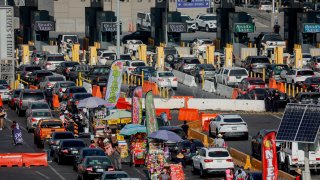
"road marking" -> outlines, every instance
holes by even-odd
[[[282,120],[282,118],[276,115],[271,115],[274,117],[280,120]]]
[[[38,171],[34,172],[41,176],[45,178],[46,179],[51,179],[49,177],[43,174]]]
[[[54,168],[50,165],[48,165],[51,170],[59,177],[60,177],[61,180],[67,180],[58,172],[57,172],[55,168]]]
[[[146,174],[145,174],[141,172],[135,168],[133,168],[137,173],[144,177],[146,177]]]

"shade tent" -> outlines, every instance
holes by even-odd
[[[97,108],[101,106],[103,106],[108,102],[100,98],[96,97],[90,97],[79,101],[79,105],[78,103],[77,108],[86,108],[90,109]]]
[[[159,130],[157,131],[156,131],[152,133],[148,136],[148,138],[160,140],[167,141],[178,142],[182,141],[182,138],[175,133],[170,131],[164,130]]]
[[[119,134],[122,135],[133,135],[139,133],[146,133],[146,127],[142,125],[136,124],[128,124],[126,125],[121,129]]]
[[[115,112],[112,114],[106,117],[104,120],[111,120],[116,119],[127,118],[131,118],[132,114],[131,112],[122,110],[118,110],[120,111]]]

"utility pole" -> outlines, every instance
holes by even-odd
[[[169,4],[169,0],[166,0],[165,4],[166,2],[165,13],[165,29],[164,42],[166,46],[168,42],[168,12]]]
[[[117,23],[117,39],[116,43],[117,47],[117,59],[120,59],[120,0],[117,0],[117,9],[116,13],[117,19],[116,25]]]

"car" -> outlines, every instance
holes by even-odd
[[[246,92],[254,88],[265,88],[266,86],[266,85],[262,78],[246,78],[244,79],[239,83],[238,88],[242,91]]]
[[[59,34],[57,39],[58,45],[58,49],[59,53],[68,53],[68,51],[71,51],[73,44],[75,44],[79,43],[79,40],[77,35],[71,34]]]
[[[39,65],[44,59],[44,57],[49,53],[46,51],[33,51],[32,55],[31,56],[31,64],[34,65]]]
[[[30,79],[31,74],[35,71],[39,70],[43,70],[42,69],[40,66],[36,65],[25,65],[19,70],[21,70],[20,75],[21,73],[21,78],[24,80],[29,81]],[[32,82],[31,80],[30,82]]]
[[[130,180],[132,179],[128,177],[130,176],[124,171],[104,171],[100,179],[101,180],[111,180],[124,179],[129,178]]]
[[[45,102],[46,102],[46,99],[44,94],[43,91],[39,90],[33,90],[25,89],[21,91],[19,96],[17,99],[16,107],[16,111],[18,115],[18,116],[22,116],[23,114],[27,109],[30,102],[38,101]]]
[[[320,77],[308,77],[308,79],[307,77],[303,83],[302,82],[302,87],[305,89],[307,89],[307,91],[315,92],[319,92],[320,86]]]
[[[179,55],[179,54],[176,48],[174,47],[164,47],[164,50],[165,62],[172,63],[178,61]]]
[[[53,156],[54,151],[58,149],[57,148],[61,140],[68,139],[75,139],[75,137],[73,133],[68,131],[64,132],[54,132],[51,134],[51,138],[48,141],[51,151],[51,156]]]
[[[105,156],[90,156],[84,157],[81,161],[78,166],[78,179],[84,179],[82,180],[91,179],[96,179],[101,177],[101,176],[104,172],[105,171],[113,170],[112,160],[108,157],[104,155]],[[109,178],[104,178],[107,179],[111,179]]]
[[[53,73],[51,71],[47,70],[37,70],[33,72],[32,73],[29,78],[29,82],[32,84],[37,86],[41,81],[43,81],[46,76],[53,76]]]
[[[299,85],[303,85],[302,84],[307,78],[315,76],[314,71],[310,69],[291,69],[285,76],[285,81],[286,83],[290,83]]]
[[[124,45],[124,53],[129,53],[127,54],[133,55],[135,56],[138,51],[139,47],[144,43],[140,40],[127,40]]]
[[[27,109],[25,115],[26,113],[26,117],[28,117],[31,112],[32,114],[32,111],[37,110],[50,110],[50,108],[47,102],[43,102],[39,101],[39,102],[37,101],[33,101],[35,102],[30,102]]]
[[[97,65],[99,66],[94,66],[90,71],[85,74],[86,79],[87,79],[91,80],[91,84],[94,85],[102,86],[106,86],[107,84],[110,71],[110,66],[101,66]]]
[[[151,13],[149,12],[138,12],[137,15],[136,24],[137,30],[145,29],[147,30],[151,30]]]
[[[71,97],[71,98],[68,99],[67,104],[68,110],[71,112],[73,112],[73,107],[77,105],[78,105],[79,101],[93,96],[92,95],[91,93],[73,93]]]
[[[261,32],[258,36],[254,38],[254,42],[257,46],[258,51],[261,52],[258,54],[262,55],[266,55],[265,56],[269,54],[277,47],[283,47],[285,50],[286,46],[286,43],[280,35],[276,33],[270,32]]]
[[[155,68],[150,66],[142,66],[135,68],[133,72],[132,70],[132,75],[137,77],[137,81],[139,78],[141,82],[142,77],[141,77],[142,75],[142,71],[144,74],[144,80],[149,80],[149,77],[153,76],[152,75],[152,73],[156,72]]]
[[[263,69],[266,69],[269,64],[270,66],[270,62],[268,57],[264,56],[247,56],[247,58],[242,63],[241,67],[245,68],[249,71],[251,72],[262,73]]]
[[[123,36],[122,41],[123,45],[127,40],[141,40],[144,44],[148,44],[148,41],[151,36],[151,32],[148,30],[139,30],[137,31],[136,31],[130,34],[126,35]]]
[[[79,164],[81,164],[84,159],[85,158],[91,156],[106,156],[106,155],[103,149],[99,148],[83,148],[82,150],[81,148],[79,155],[75,156],[74,162],[73,165],[74,170],[79,171],[78,166],[79,168]]]
[[[253,88],[249,90],[248,91],[241,94],[236,98],[238,99],[257,100],[264,100],[265,98],[266,92],[266,88]],[[280,97],[279,98],[279,107],[285,107],[287,103],[291,102],[287,94],[282,92],[278,91]],[[277,89],[269,88],[267,89],[271,92],[272,92]]]
[[[39,109],[37,110],[32,110],[28,115],[27,120],[27,124],[26,128],[28,132],[32,132],[35,128],[39,120],[44,119],[49,119],[53,118],[53,116],[51,112],[51,110],[47,109]]]
[[[111,59],[120,60],[133,60],[131,55],[129,54],[120,54],[120,58],[117,58],[117,56],[115,53],[111,58]]]
[[[130,75],[131,75],[132,71],[137,67],[142,66],[146,66],[146,63],[143,61],[139,60],[136,60],[132,61],[125,61],[124,68],[124,72],[127,76]]]
[[[98,55],[98,63],[96,64],[101,65],[107,65],[111,66],[113,62],[116,59],[113,59],[115,54],[117,54],[114,51],[110,50],[106,50],[102,51],[99,51],[97,55]]]
[[[311,69],[317,72],[320,72],[320,56],[313,56],[311,60],[310,61],[310,65]]]
[[[198,15],[195,19],[196,26],[197,30],[206,29],[204,30],[208,32],[211,31],[216,31],[217,29],[217,16],[214,14],[200,14],[202,15]]]
[[[291,70],[290,69],[288,65],[286,64],[269,64],[268,66],[267,64],[266,71],[266,79],[268,79],[268,81],[271,77],[272,78],[276,80],[281,80],[282,78],[281,76],[283,72],[287,72]]]
[[[302,62],[304,66],[305,64],[305,66],[309,64],[310,64],[312,57],[310,53],[302,53]]]
[[[213,81],[215,76],[216,70],[215,72],[215,67],[211,64],[196,64],[194,68],[192,69],[190,73],[195,77],[195,81],[199,83],[202,83],[202,79],[206,80],[210,80]]]
[[[202,177],[206,177],[208,175],[206,174],[216,173],[225,174],[226,169],[234,169],[234,164],[233,160],[228,151],[226,148],[201,148],[200,150],[199,148],[197,155],[192,158],[192,172],[194,173],[199,170],[201,178]]]
[[[159,88],[167,87],[171,88],[175,90],[177,90],[178,86],[177,76],[176,78],[173,73],[169,71],[156,71],[151,75],[153,76],[149,77],[149,81],[152,82],[156,83]]]
[[[176,157],[177,154],[181,152],[184,156],[184,160],[185,158],[186,162],[190,162],[192,159],[192,157],[196,155],[196,151],[197,151],[205,146],[204,145],[200,140],[194,139],[190,139],[192,140],[184,140],[177,143],[175,149],[174,147],[174,151],[171,151],[170,154],[171,158],[174,157]]]
[[[76,87],[76,84],[72,81],[65,81],[61,82],[56,82],[53,87],[53,94],[57,94],[59,99],[61,100],[62,99],[65,92],[67,88],[72,87]]]
[[[9,101],[10,91],[8,88],[2,85],[0,85],[0,94],[2,101],[6,101],[5,102]]]
[[[56,71],[56,68],[60,63],[65,62],[65,57],[61,54],[47,54],[45,57],[45,59],[41,65],[42,65],[42,66],[45,70]]]
[[[64,62],[63,62],[58,65],[57,65],[56,69],[56,73],[63,75],[66,77],[68,77],[71,70],[77,65],[79,65],[79,63],[77,62],[70,61],[66,61]]]
[[[42,80],[43,81],[39,83],[39,88],[43,90],[52,89],[54,85],[58,82],[64,82],[66,81],[65,76],[59,75],[55,75],[51,76],[47,76]]]
[[[236,114],[220,114],[214,119],[212,119],[209,125],[209,136],[213,137],[213,136],[217,137],[218,134],[222,134],[224,138],[240,137],[246,140],[248,140],[248,128],[247,123],[243,120],[241,116]]]
[[[201,61],[200,63],[199,59],[191,57],[184,57],[186,58],[182,58],[178,64],[175,64],[175,69],[176,69],[182,72],[186,73],[190,73],[190,71],[194,69],[195,66],[201,64]]]
[[[55,150],[54,155],[54,159],[59,165],[64,163],[66,159],[67,160],[72,160],[74,159],[76,155],[78,155],[80,150],[83,148],[85,148],[86,145],[83,140],[79,139],[63,139],[62,141],[61,139],[57,149]]]
[[[55,119],[51,118],[49,119],[40,119],[37,124],[35,128],[33,137],[34,139],[34,144],[36,144],[38,148],[43,148],[45,140],[51,138],[52,133],[57,132],[65,132],[66,130],[63,123],[60,119]]]
[[[240,83],[243,79],[248,78],[249,73],[248,72],[245,68],[233,67],[231,68],[220,68],[216,74],[215,75],[215,82],[218,83],[223,84],[229,86],[234,86]]]
[[[194,21],[189,15],[181,14],[181,22],[186,23],[187,25],[187,32],[195,32],[197,29],[196,23]]]
[[[207,46],[212,45],[213,45],[213,41],[210,39],[199,38],[195,38],[194,40],[190,42],[189,47],[190,45],[190,54],[202,54],[206,52]]]
[[[253,156],[261,160],[262,146],[263,139],[265,136],[267,134],[271,132],[276,132],[276,130],[272,129],[263,129],[259,130],[257,134],[254,136],[252,136],[251,143],[251,152],[252,156]]]
[[[65,78],[71,81],[75,81],[74,82],[78,79],[79,73],[85,74],[86,73],[90,71],[91,67],[90,65],[85,65],[81,64],[83,65],[76,65],[71,69],[70,70],[70,71],[67,77]]]
[[[17,108],[16,107],[16,100],[19,96],[21,91],[21,89],[16,89],[14,90],[9,93],[8,102],[8,106],[12,108],[13,109]]]
[[[297,93],[295,97],[292,101],[294,103],[310,104],[310,103],[314,104],[318,104],[320,99],[320,93],[318,92],[299,92],[301,93]]]
[[[272,10],[272,2],[271,2],[268,0],[263,0],[265,1],[260,1],[259,6],[259,10],[269,12],[273,11]]]
[[[87,93],[87,90],[83,87],[76,86],[73,86],[66,88],[63,98],[65,100],[70,99],[72,96],[72,94],[77,93]]]

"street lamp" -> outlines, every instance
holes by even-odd
[[[125,1],[123,0],[117,0],[117,8],[116,12],[117,20],[116,24],[117,26],[117,39],[116,43],[117,49],[116,55],[117,53],[117,59],[120,59],[120,1],[123,2]]]

